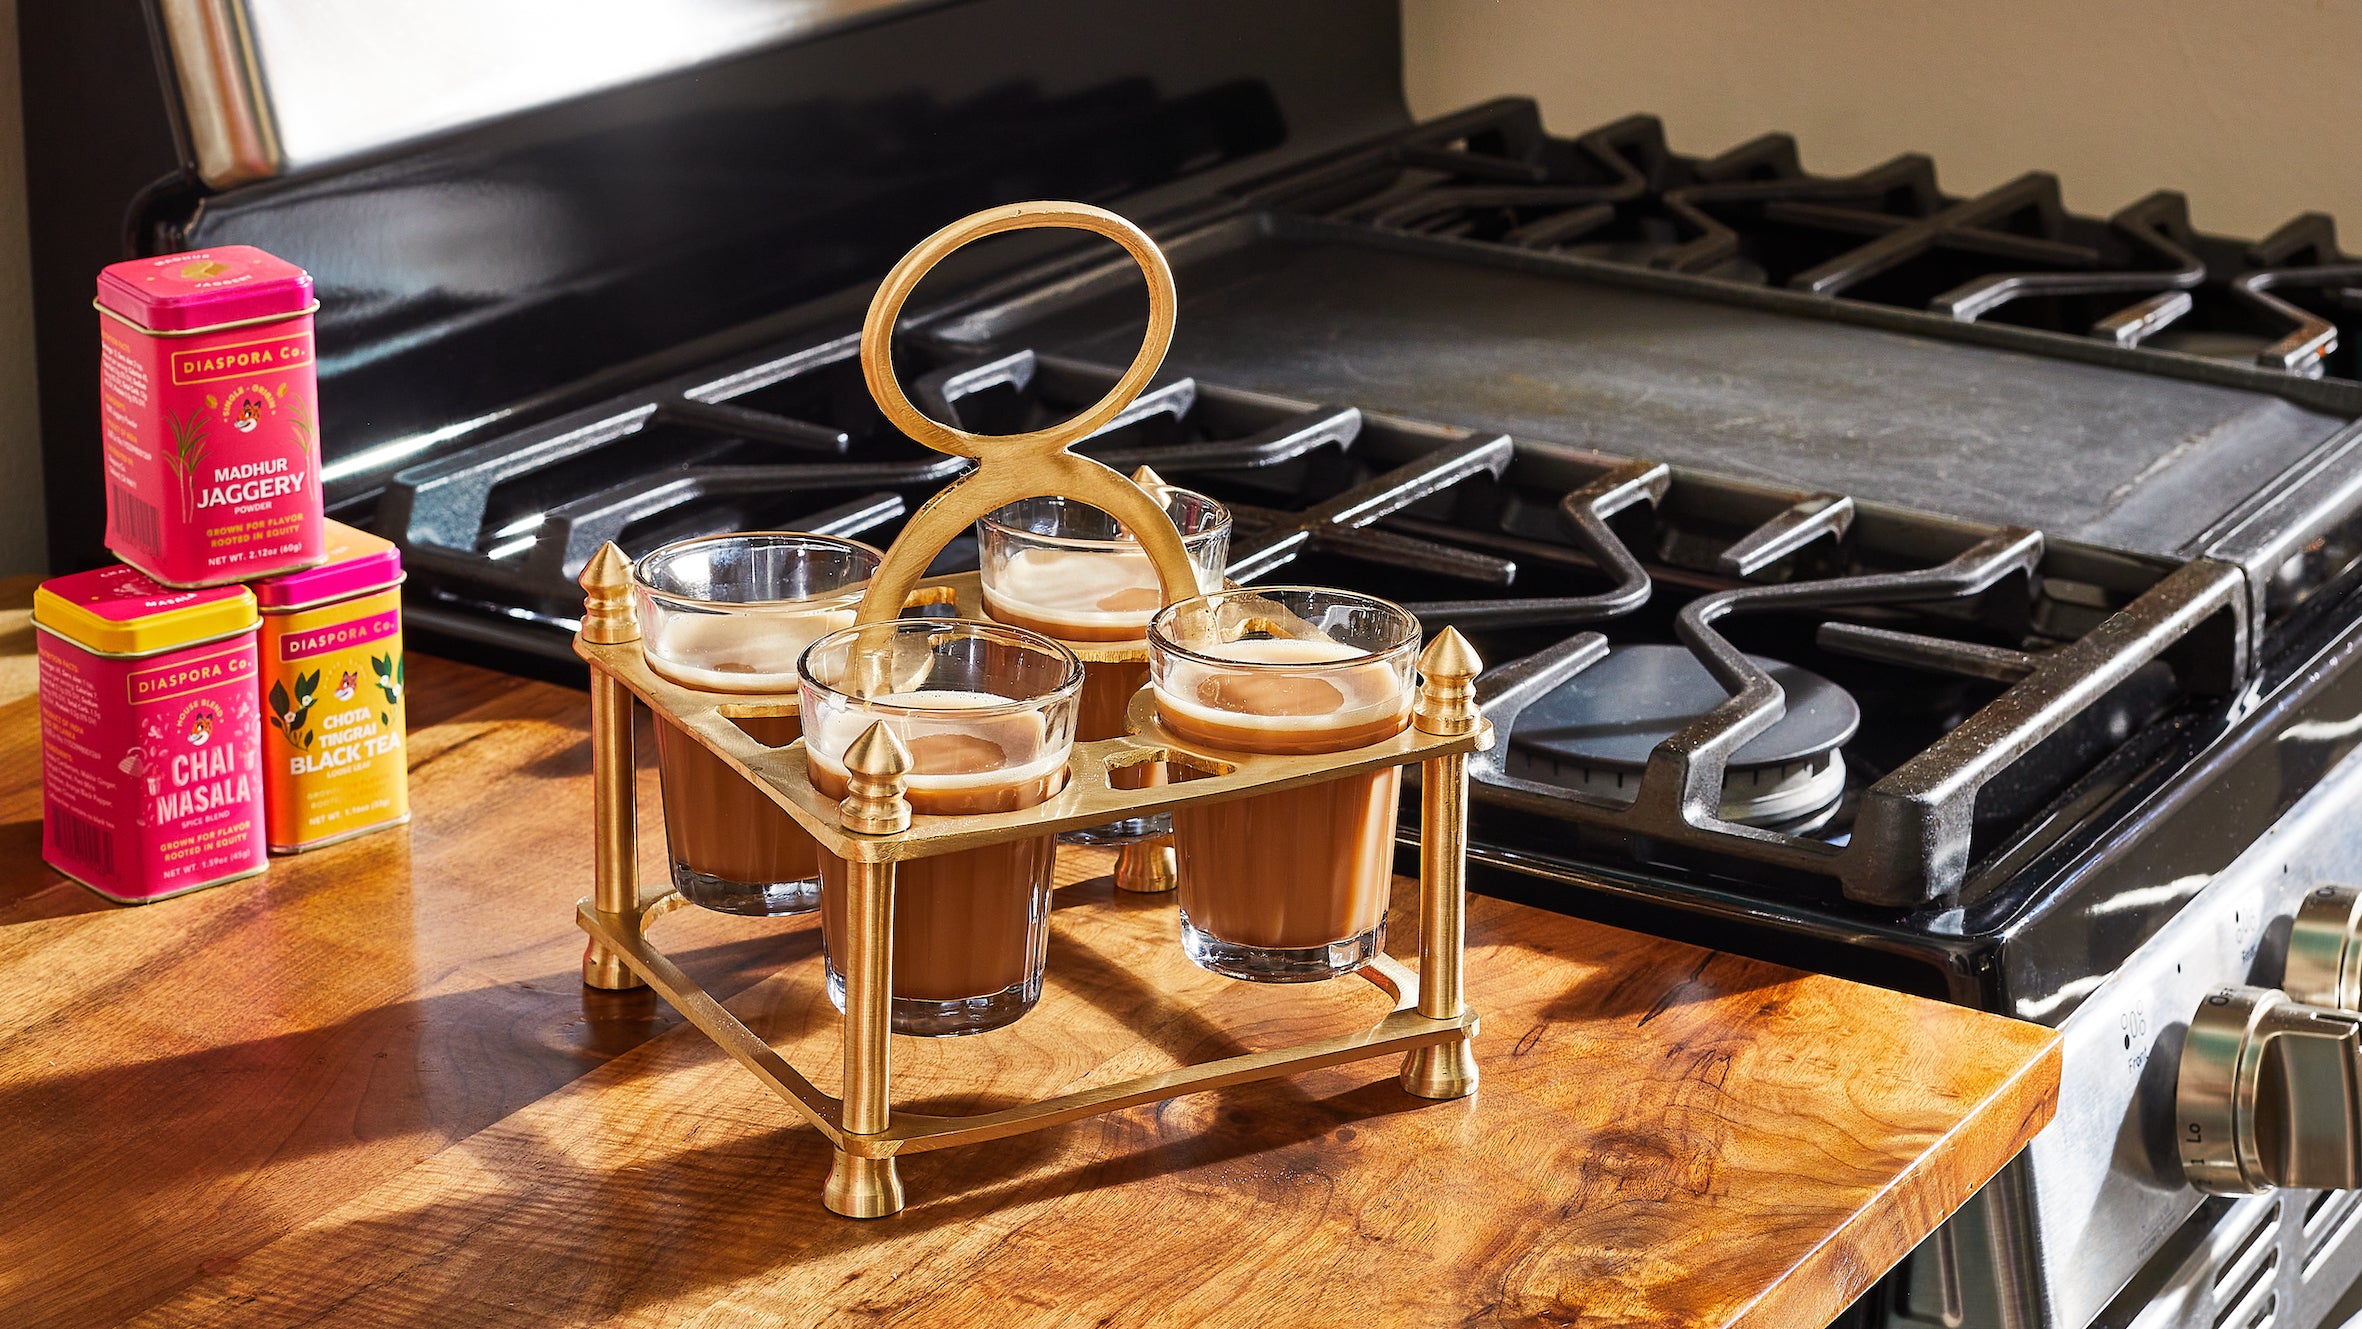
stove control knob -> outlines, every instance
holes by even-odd
[[[2341,1189],[2362,1187],[2362,1014],[2299,1004],[2273,988],[2226,987],[2208,994],[2190,1021],[2179,1068],[2176,1137],[2186,1179],[2197,1189],[2215,1193],[2255,1193],[2274,1187]]]
[[[2293,918],[2281,990],[2300,1003],[2343,1010],[2362,1010],[2362,889],[2344,885],[2320,885],[2309,893]]]

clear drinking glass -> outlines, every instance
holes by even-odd
[[[1162,602],[1160,582],[1143,548],[1113,517],[1096,507],[1056,496],[1027,499],[1003,508],[978,522],[983,599],[987,617],[1067,643],[1140,643]],[[1201,592],[1220,588],[1232,529],[1229,509],[1212,498],[1183,488],[1152,488],[1180,532]],[[1147,665],[1142,662],[1086,662],[1084,691],[1076,728],[1077,741],[1096,741],[1124,734],[1127,703],[1147,681]]]
[[[769,746],[785,746],[798,738],[796,659],[813,639],[849,624],[882,555],[867,544],[787,531],[706,536],[661,547],[640,559],[633,570],[645,657],[654,673],[702,691],[774,698],[778,713],[736,720],[749,735]],[[692,903],[730,914],[765,916],[807,912],[819,906],[817,844],[769,797],[685,731],[659,716],[656,736],[673,885]]]
[[[1074,644],[1140,644],[1162,600],[1161,583],[1139,542],[1105,511],[1064,497],[1024,499],[977,522],[984,607],[987,617]],[[1201,592],[1221,587],[1232,525],[1228,508],[1206,495],[1170,486],[1150,487],[1180,532]],[[1124,735],[1129,702],[1149,679],[1145,658],[1131,661],[1086,661],[1076,740],[1095,741]],[[1077,830],[1066,837],[1078,843],[1117,845],[1165,834],[1168,820],[1162,814]]]
[[[1410,723],[1420,628],[1402,608],[1371,597],[1312,587],[1257,587],[1216,593],[1165,608],[1148,631],[1152,683],[1160,721],[1177,738],[1208,750],[1263,754],[1324,753],[1361,747],[1400,734]],[[1390,768],[1228,802],[1177,808],[1173,813],[1184,949],[1199,966],[1231,977],[1268,982],[1312,982],[1352,972],[1381,950],[1391,878],[1400,768]]]
[[[959,815],[1019,810],[1044,802],[1064,788],[1083,671],[1063,645],[1020,629],[978,621],[909,619],[848,629],[813,642],[800,663],[802,711],[812,784],[824,797],[841,798],[846,790],[845,752],[872,723],[883,722],[911,752],[907,797],[915,813]],[[954,853],[902,860],[897,867],[893,920],[891,1026],[898,1033],[936,1036],[975,1033],[1008,1025],[1036,1004],[1041,990],[1056,836],[1047,834]],[[845,864],[823,852],[819,864],[828,991],[841,1010],[844,1004]]]

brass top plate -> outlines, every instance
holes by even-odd
[[[1153,697],[1145,687],[1132,701],[1132,735],[1073,746],[1066,789],[1043,803],[1020,811],[962,816],[913,815],[907,830],[877,837],[848,831],[840,824],[838,802],[819,794],[811,784],[802,740],[777,750],[755,742],[730,717],[792,713],[798,701],[792,694],[719,694],[690,689],[663,679],[648,668],[639,641],[600,645],[577,639],[576,652],[748,777],[831,853],[848,861],[877,862],[932,856],[1015,839],[1096,825],[1192,804],[1216,802],[1320,782],[1340,776],[1490,749],[1494,735],[1489,722],[1456,737],[1425,733],[1414,726],[1383,742],[1344,752],[1300,755],[1263,755],[1226,752],[1186,743],[1166,733],[1156,719]],[[1110,781],[1125,768],[1170,759],[1212,773],[1182,782],[1139,789],[1119,789]]]

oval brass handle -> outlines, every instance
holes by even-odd
[[[886,276],[866,311],[859,356],[869,390],[887,419],[915,441],[940,452],[974,458],[979,465],[924,502],[886,553],[855,618],[863,624],[893,619],[935,555],[976,521],[1015,501],[1054,494],[1090,504],[1111,514],[1140,541],[1158,576],[1166,604],[1200,594],[1195,575],[1178,530],[1159,503],[1117,471],[1067,450],[1117,417],[1143,390],[1160,366],[1173,336],[1177,299],[1171,267],[1152,239],[1131,222],[1105,209],[1081,203],[1026,202],[981,211],[942,229],[915,246]],[[1150,299],[1147,332],[1130,366],[1102,399],[1065,422],[1025,434],[977,435],[930,419],[913,406],[894,372],[890,345],[904,301],[932,267],[969,242],[1006,231],[1040,228],[1075,228],[1113,239],[1142,267]]]

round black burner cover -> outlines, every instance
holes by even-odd
[[[1518,718],[1509,744],[1532,754],[1606,770],[1640,770],[1655,745],[1726,699],[1727,694],[1686,647],[1645,644],[1615,648],[1606,658],[1526,708]],[[1850,693],[1824,677],[1786,663],[1750,656],[1786,693],[1786,712],[1781,721],[1740,748],[1732,764],[1738,768],[1781,766],[1819,756],[1847,742],[1858,728],[1861,711]]]

